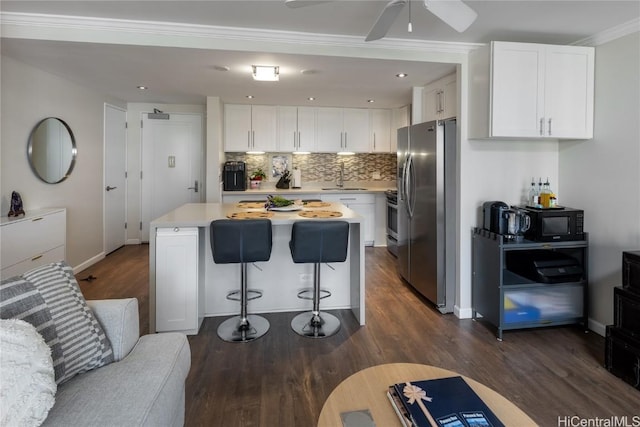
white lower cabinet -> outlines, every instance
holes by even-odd
[[[364,218],[362,231],[364,238],[364,242],[365,246],[373,246],[375,241],[375,195],[373,194],[345,193],[347,194],[332,194],[322,195],[322,200],[329,202],[338,202],[343,204],[357,213]]]
[[[201,280],[203,269],[199,261],[199,247],[204,241],[202,229],[194,227],[157,228],[156,239],[156,332],[180,331],[190,334],[196,334],[203,319],[204,303],[202,292]]]
[[[29,211],[23,216],[16,218],[2,217],[0,225],[1,260],[2,264],[1,278],[5,279],[22,274],[37,267],[53,262],[63,261],[66,257],[66,209],[45,209]]]

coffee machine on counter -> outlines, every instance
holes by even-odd
[[[239,161],[226,161],[223,167],[223,187],[224,191],[242,191],[246,190],[247,181],[246,178],[246,167],[245,162]]]
[[[499,234],[510,240],[522,240],[524,234],[529,228],[531,224],[531,219],[525,210],[515,207],[510,207],[506,203],[499,201],[491,201],[483,203],[483,216],[484,228],[494,233]]]

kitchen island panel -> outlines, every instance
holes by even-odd
[[[179,231],[182,227],[197,227],[201,230],[198,245],[198,262],[205,267],[193,286],[198,288],[198,308],[203,306],[204,316],[224,316],[237,314],[240,310],[238,302],[225,299],[228,292],[240,289],[240,264],[214,264],[212,256],[210,241],[210,224],[213,220],[226,218],[228,214],[241,210],[235,203],[226,204],[212,203],[196,203],[184,205],[151,222],[149,249],[150,285],[150,332],[156,332],[156,281],[160,272],[156,264],[156,234],[159,229]],[[293,222],[306,219],[294,212],[276,212],[271,219],[273,230],[273,248],[270,261],[255,263],[262,271],[252,265],[248,266],[248,287],[265,291],[263,297],[249,302],[249,312],[258,313],[311,310],[312,301],[297,298],[298,290],[313,286],[313,264],[295,264],[292,260],[288,244]],[[332,263],[333,270],[322,263],[321,284],[332,292],[332,296],[321,301],[321,309],[326,310],[350,308],[361,325],[365,322],[365,304],[364,245],[362,224],[363,218],[355,212],[340,203],[334,203],[324,209],[342,212],[342,217],[332,219],[350,222],[350,237],[347,260],[343,263]],[[198,334],[196,330],[183,332],[190,334]],[[321,222],[326,219],[313,219]]]

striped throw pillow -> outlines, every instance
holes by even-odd
[[[29,281],[19,276],[11,278],[4,280],[0,283],[0,317],[3,319],[17,319],[26,321],[35,327],[37,332],[43,337],[46,343],[51,349],[51,355],[53,363],[56,382],[65,377],[65,367],[62,347],[58,338],[56,328],[49,311],[48,307],[38,289]]]
[[[114,358],[111,345],[101,326],[86,303],[81,291],[70,267],[63,262],[59,262],[46,265],[27,272],[22,275],[38,289],[48,308],[56,329],[57,334],[62,350],[64,361],[64,377],[55,380],[58,384],[62,384],[77,374],[94,369],[112,362]]]

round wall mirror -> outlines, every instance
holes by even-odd
[[[77,152],[74,135],[68,124],[59,118],[49,117],[42,120],[35,126],[30,135],[28,145],[28,156],[30,165],[35,174],[43,181],[52,184],[58,183],[64,181],[71,173],[74,167]]]

